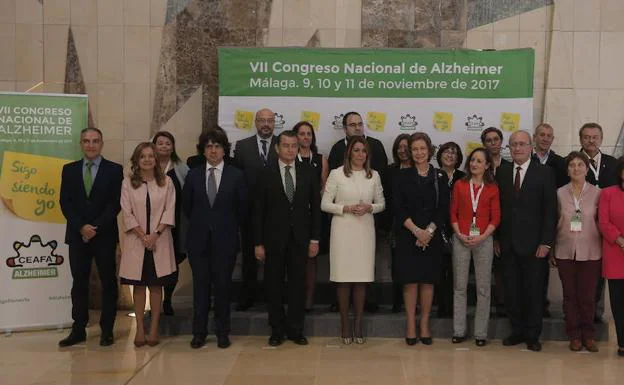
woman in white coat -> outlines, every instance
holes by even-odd
[[[357,344],[364,344],[362,321],[365,300],[366,284],[374,280],[375,243],[374,214],[384,210],[385,202],[380,178],[378,173],[370,168],[369,149],[366,139],[361,136],[350,137],[345,155],[344,166],[332,170],[327,181],[321,204],[321,209],[333,215],[331,225],[330,248],[330,281],[337,283],[337,295],[341,321],[341,335],[343,344],[350,344],[354,339]],[[355,327],[351,330],[348,315],[349,299],[352,287],[355,316]]]

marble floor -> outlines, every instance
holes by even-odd
[[[485,348],[477,348],[471,341],[457,346],[446,340],[435,340],[432,346],[417,345],[409,348],[401,339],[370,339],[366,345],[340,346],[336,338],[312,338],[310,346],[300,347],[288,342],[278,348],[269,348],[265,337],[232,337],[233,345],[227,350],[219,350],[213,337],[207,346],[197,351],[190,350],[190,336],[164,338],[159,346],[135,349],[132,343],[134,334],[133,319],[120,313],[116,327],[116,344],[108,348],[99,347],[98,326],[88,328],[89,338],[86,344],[60,350],[56,344],[68,331],[47,331],[15,333],[9,336],[0,336],[0,385],[34,384],[113,385],[119,384],[144,385],[201,384],[205,385],[238,384],[271,385],[290,384],[301,385],[358,384],[393,385],[397,384],[510,385],[521,384],[575,385],[622,384],[624,377],[624,358],[617,358],[615,341],[603,342],[599,353],[571,353],[563,342],[546,342],[541,353],[528,352],[521,347],[503,348],[500,341],[493,341]]]

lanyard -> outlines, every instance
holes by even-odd
[[[580,206],[582,199],[583,192],[584,192],[587,186],[587,182],[585,182],[581,191],[581,193],[578,200],[574,194],[574,190],[572,188],[572,194],[574,202],[576,214],[581,212],[581,206]]]
[[[476,221],[476,217],[479,200],[479,199],[484,188],[484,184],[482,182],[475,197],[474,186],[472,179],[471,178],[469,186],[470,190],[472,207],[473,213],[473,225]]]
[[[599,167],[598,163],[596,169],[590,162],[589,166],[595,177],[596,181],[598,181],[599,177]]]

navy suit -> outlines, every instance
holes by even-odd
[[[115,319],[118,293],[116,271],[116,247],[118,240],[117,216],[120,210],[120,197],[123,175],[122,166],[102,158],[89,195],[87,196],[84,186],[83,175],[84,159],[67,164],[63,167],[60,194],[60,206],[67,221],[65,243],[69,245],[69,259],[73,282],[71,293],[72,299],[72,315],[74,322],[73,329],[82,334],[88,322],[89,279],[92,259],[94,257],[102,286],[102,309],[100,324],[102,331],[112,333]],[[97,235],[87,243],[83,241],[80,229],[87,224],[97,226]]]
[[[247,210],[247,190],[243,172],[232,166],[225,164],[214,202],[210,206],[206,186],[206,162],[204,165],[190,170],[183,189],[183,210],[189,219],[186,247],[193,277],[193,301],[194,305],[193,324],[193,335],[206,337],[210,297],[211,283],[215,288],[215,318],[217,335],[226,336],[230,331],[230,295],[232,283],[232,275],[239,246],[239,228],[245,218]]]

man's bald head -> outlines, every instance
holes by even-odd
[[[257,131],[258,135],[262,138],[267,139],[271,138],[273,134],[275,123],[275,116],[272,110],[267,108],[263,108],[256,112],[255,120],[255,124]]]

